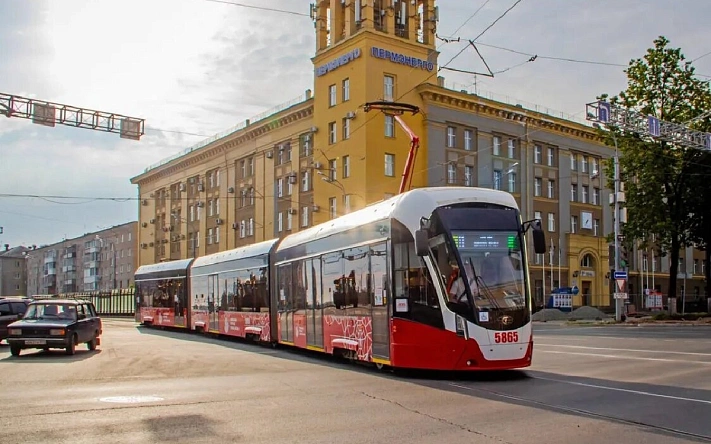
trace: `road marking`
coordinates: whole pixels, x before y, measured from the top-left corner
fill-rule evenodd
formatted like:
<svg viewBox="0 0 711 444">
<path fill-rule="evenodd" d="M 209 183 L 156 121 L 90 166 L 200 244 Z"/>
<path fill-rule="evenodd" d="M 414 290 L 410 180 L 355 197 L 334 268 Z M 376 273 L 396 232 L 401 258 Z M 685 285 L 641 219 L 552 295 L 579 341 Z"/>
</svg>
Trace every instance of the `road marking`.
<svg viewBox="0 0 711 444">
<path fill-rule="evenodd" d="M 688 352 L 657 350 L 626 349 L 620 348 L 596 347 L 585 346 L 575 345 L 553 344 L 542 344 L 539 342 L 534 345 L 552 347 L 574 348 L 581 349 L 597 350 L 618 351 L 630 352 L 649 353 L 656 353 L 673 354 L 682 355 L 703 356 L 707 356 L 711 357 L 711 353 Z"/>
<path fill-rule="evenodd" d="M 646 396 L 690 402 L 711 405 L 711 401 L 707 400 L 677 396 L 660 394 L 638 390 L 626 389 L 579 382 L 562 380 L 558 379 L 534 376 L 535 379 L 543 380 L 591 388 L 595 388 L 605 390 L 615 391 Z"/>
<path fill-rule="evenodd" d="M 127 403 L 131 404 L 136 403 L 153 402 L 162 401 L 165 399 L 160 397 L 154 396 L 117 396 L 113 397 L 106 397 L 98 399 L 102 402 L 119 403 Z"/>
<path fill-rule="evenodd" d="M 615 355 L 591 353 L 570 352 L 546 350 L 538 350 L 537 353 L 542 353 L 563 354 L 584 356 L 597 357 L 612 358 L 632 360 L 654 361 L 667 362 L 673 362 L 689 364 L 696 364 L 711 365 L 711 362 L 705 361 L 684 360 L 659 358 L 651 358 L 628 356 Z"/>
</svg>

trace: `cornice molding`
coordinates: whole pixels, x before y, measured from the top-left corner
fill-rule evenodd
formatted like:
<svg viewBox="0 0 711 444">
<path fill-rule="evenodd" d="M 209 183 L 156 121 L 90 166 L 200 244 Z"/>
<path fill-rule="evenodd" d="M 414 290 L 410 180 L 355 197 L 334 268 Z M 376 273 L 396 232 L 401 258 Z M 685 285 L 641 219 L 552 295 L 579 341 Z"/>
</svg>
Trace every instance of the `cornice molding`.
<svg viewBox="0 0 711 444">
<path fill-rule="evenodd" d="M 603 141 L 594 130 L 574 122 L 568 121 L 537 112 L 494 101 L 477 96 L 455 92 L 442 87 L 428 84 L 418 87 L 419 93 L 424 101 L 443 105 L 449 107 L 482 115 L 510 121 L 524 123 L 538 128 L 545 129 L 568 136 L 572 136 L 603 145 Z"/>
<path fill-rule="evenodd" d="M 140 187 L 167 177 L 173 176 L 191 166 L 201 164 L 210 159 L 216 157 L 245 143 L 265 135 L 279 128 L 310 118 L 313 114 L 313 99 L 302 103 L 300 108 L 291 110 L 281 116 L 277 115 L 269 116 L 258 122 L 214 142 L 193 152 L 184 155 L 164 165 L 144 173 L 135 178 L 131 181 Z"/>
</svg>

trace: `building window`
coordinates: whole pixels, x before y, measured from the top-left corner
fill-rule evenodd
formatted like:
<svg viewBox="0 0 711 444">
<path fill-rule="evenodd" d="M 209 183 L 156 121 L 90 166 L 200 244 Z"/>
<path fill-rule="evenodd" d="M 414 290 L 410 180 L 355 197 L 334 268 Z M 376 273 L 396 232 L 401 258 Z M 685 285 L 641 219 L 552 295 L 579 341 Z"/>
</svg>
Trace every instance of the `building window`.
<svg viewBox="0 0 711 444">
<path fill-rule="evenodd" d="M 209 200 L 208 203 L 208 216 L 213 216 L 214 214 L 214 202 L 213 200 Z"/>
<path fill-rule="evenodd" d="M 536 177 L 534 180 L 534 196 L 539 197 L 541 196 L 542 192 L 542 178 Z"/>
<path fill-rule="evenodd" d="M 571 153 L 570 156 L 570 166 L 572 171 L 577 171 L 577 155 L 573 153 Z"/>
<path fill-rule="evenodd" d="M 343 156 L 342 162 L 343 166 L 342 168 L 343 170 L 343 178 L 346 178 L 350 177 L 350 156 L 346 155 L 347 156 Z"/>
<path fill-rule="evenodd" d="M 329 107 L 334 107 L 337 103 L 337 94 L 336 85 L 330 85 L 329 88 Z"/>
<path fill-rule="evenodd" d="M 392 177 L 394 177 L 394 171 L 395 167 L 394 154 L 390 154 L 386 153 L 384 158 L 385 162 L 385 166 L 384 170 L 385 176 Z"/>
<path fill-rule="evenodd" d="M 301 217 L 302 223 L 302 227 L 308 227 L 309 223 L 309 207 L 303 207 L 302 209 L 302 213 Z"/>
<path fill-rule="evenodd" d="M 503 171 L 498 170 L 494 170 L 493 177 L 493 189 L 497 190 L 501 190 L 502 172 Z"/>
<path fill-rule="evenodd" d="M 536 164 L 540 164 L 542 159 L 542 149 L 539 145 L 535 145 L 534 148 L 534 163 Z"/>
<path fill-rule="evenodd" d="M 456 145 L 456 130 L 454 127 L 448 126 L 447 129 L 447 138 L 446 142 L 448 148 L 454 148 Z"/>
<path fill-rule="evenodd" d="M 578 216 L 573 215 L 572 217 L 571 215 L 571 233 L 573 234 L 577 233 L 578 221 Z"/>
<path fill-rule="evenodd" d="M 350 195 L 344 195 L 343 198 L 344 209 L 344 213 L 349 213 L 350 211 Z"/>
<path fill-rule="evenodd" d="M 598 188 L 594 188 L 593 191 L 592 200 L 592 204 L 595 205 L 599 205 L 600 203 L 600 189 Z"/>
<path fill-rule="evenodd" d="M 555 181 L 551 180 L 548 181 L 547 193 L 547 197 L 550 199 L 554 199 L 555 197 Z"/>
<path fill-rule="evenodd" d="M 286 229 L 290 231 L 292 228 L 293 216 L 290 208 L 288 212 L 287 211 L 286 225 Z"/>
<path fill-rule="evenodd" d="M 551 167 L 555 166 L 554 165 L 554 150 L 552 147 L 548 147 L 547 150 L 547 165 Z"/>
<path fill-rule="evenodd" d="M 329 138 L 329 144 L 335 144 L 337 140 L 336 129 L 336 122 L 331 122 L 328 124 Z"/>
<path fill-rule="evenodd" d="M 306 157 L 311 155 L 312 153 L 311 141 L 312 137 L 311 134 L 305 134 L 300 137 L 301 143 L 301 157 Z"/>
<path fill-rule="evenodd" d="M 456 184 L 457 178 L 457 169 L 456 164 L 452 163 L 449 163 L 447 167 L 447 180 L 448 184 Z"/>
<path fill-rule="evenodd" d="M 345 102 L 349 100 L 350 98 L 350 83 L 349 78 L 347 78 L 342 81 L 342 100 Z"/>
<path fill-rule="evenodd" d="M 254 234 L 254 219 L 252 218 L 251 217 L 248 221 L 248 235 L 251 236 Z"/>
<path fill-rule="evenodd" d="M 593 224 L 593 235 L 598 237 L 599 233 L 600 219 L 594 219 Z"/>
<path fill-rule="evenodd" d="M 215 227 L 214 232 L 214 242 L 215 244 L 219 244 L 220 238 L 220 231 L 219 227 Z"/>
<path fill-rule="evenodd" d="M 581 159 L 581 172 L 586 173 L 588 173 L 588 157 L 586 156 L 582 156 Z"/>
<path fill-rule="evenodd" d="M 350 119 L 348 118 L 343 118 L 342 123 L 342 130 L 343 134 L 342 136 L 343 140 L 346 140 L 350 138 Z"/>
<path fill-rule="evenodd" d="M 384 75 L 384 80 L 383 101 L 393 101 L 394 95 L 394 76 Z"/>
<path fill-rule="evenodd" d="M 594 176 L 595 175 L 599 173 L 599 166 L 598 159 L 596 158 L 592 158 L 592 167 L 591 172 Z"/>
<path fill-rule="evenodd" d="M 474 168 L 471 166 L 465 166 L 464 170 L 464 174 L 465 186 L 474 186 L 473 176 L 474 174 Z"/>
<path fill-rule="evenodd" d="M 283 230 L 283 213 L 281 212 L 280 211 L 277 215 L 277 228 L 278 232 L 282 232 Z"/>
<path fill-rule="evenodd" d="M 509 139 L 508 142 L 508 157 L 512 159 L 516 157 L 516 149 L 515 140 L 513 139 Z"/>
<path fill-rule="evenodd" d="M 246 224 L 244 220 L 243 219 L 240 223 L 240 238 L 244 238 L 246 234 Z"/>
<path fill-rule="evenodd" d="M 385 127 L 384 131 L 385 137 L 394 137 L 394 117 L 392 116 L 386 115 L 385 118 Z"/>
<path fill-rule="evenodd" d="M 551 232 L 555 232 L 555 214 L 553 213 L 548 213 L 548 231 Z"/>
<path fill-rule="evenodd" d="M 582 186 L 582 191 L 581 202 L 584 203 L 588 203 L 589 193 L 589 187 L 587 186 Z"/>
<path fill-rule="evenodd" d="M 334 181 L 337 179 L 337 163 L 336 159 L 332 159 L 328 161 L 329 166 L 328 171 L 328 176 L 329 180 Z"/>
<path fill-rule="evenodd" d="M 542 222 L 542 215 L 540 211 L 536 211 L 534 214 L 534 219 L 538 220 Z"/>
<path fill-rule="evenodd" d="M 329 197 L 329 214 L 331 219 L 333 219 L 337 217 L 337 201 L 335 197 L 331 197 L 330 199 Z"/>
<path fill-rule="evenodd" d="M 302 184 L 301 191 L 306 192 L 310 191 L 310 172 L 305 170 L 302 174 L 302 181 L 301 179 Z"/>
<path fill-rule="evenodd" d="M 472 151 L 474 147 L 473 138 L 473 131 L 468 129 L 464 131 L 464 149 L 468 151 Z"/>
<path fill-rule="evenodd" d="M 283 197 L 283 178 L 279 178 L 277 181 L 277 197 Z"/>
<path fill-rule="evenodd" d="M 514 193 L 518 190 L 516 188 L 517 180 L 517 176 L 515 172 L 512 172 L 508 174 L 508 192 L 510 193 Z"/>
<path fill-rule="evenodd" d="M 501 138 L 498 136 L 494 136 L 493 139 L 493 143 L 492 147 L 493 153 L 491 153 L 495 156 L 500 156 L 501 142 Z"/>
<path fill-rule="evenodd" d="M 577 188 L 578 190 L 577 184 L 572 184 L 571 187 L 571 202 L 576 202 L 578 201 L 577 197 Z"/>
</svg>

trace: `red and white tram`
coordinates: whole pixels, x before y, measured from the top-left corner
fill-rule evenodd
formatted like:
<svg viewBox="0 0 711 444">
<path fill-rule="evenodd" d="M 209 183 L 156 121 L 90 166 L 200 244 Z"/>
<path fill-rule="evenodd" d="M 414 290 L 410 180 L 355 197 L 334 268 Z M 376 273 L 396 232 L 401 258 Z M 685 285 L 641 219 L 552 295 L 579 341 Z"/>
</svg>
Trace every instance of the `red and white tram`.
<svg viewBox="0 0 711 444">
<path fill-rule="evenodd" d="M 526 233 L 531 230 L 535 252 L 545 252 L 545 241 L 539 221 L 522 222 L 514 197 L 505 192 L 467 187 L 419 188 L 292 235 L 203 257 L 139 267 L 135 278 L 139 296 L 141 322 L 148 325 L 183 326 L 195 330 L 299 347 L 373 363 L 380 367 L 458 370 L 514 369 L 530 366 L 532 355 L 531 300 L 527 255 Z"/>
</svg>

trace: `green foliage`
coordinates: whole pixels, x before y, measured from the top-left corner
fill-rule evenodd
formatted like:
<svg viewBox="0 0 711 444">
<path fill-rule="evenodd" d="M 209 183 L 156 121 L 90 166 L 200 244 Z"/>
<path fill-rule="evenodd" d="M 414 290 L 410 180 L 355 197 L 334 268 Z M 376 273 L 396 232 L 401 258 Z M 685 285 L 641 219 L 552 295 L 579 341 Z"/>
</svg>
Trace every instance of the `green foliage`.
<svg viewBox="0 0 711 444">
<path fill-rule="evenodd" d="M 621 229 L 626 241 L 637 240 L 648 245 L 651 235 L 655 235 L 660 255 L 670 254 L 670 296 L 674 296 L 679 249 L 691 245 L 694 222 L 689 216 L 698 205 L 698 190 L 691 174 L 702 156 L 702 151 L 656 140 L 644 134 L 629 133 L 619 128 L 611 128 L 603 133 L 607 145 L 618 148 L 620 153 L 620 176 L 624 184 L 627 213 L 627 221 Z M 686 61 L 680 49 L 667 47 L 669 42 L 665 37 L 659 37 L 643 58 L 632 60 L 626 70 L 628 81 L 627 89 L 616 96 L 609 98 L 610 102 L 665 121 L 683 124 L 707 111 L 711 102 L 711 94 L 708 83 L 696 79 L 692 63 Z M 610 189 L 614 189 L 614 172 L 612 160 L 605 162 Z"/>
</svg>

